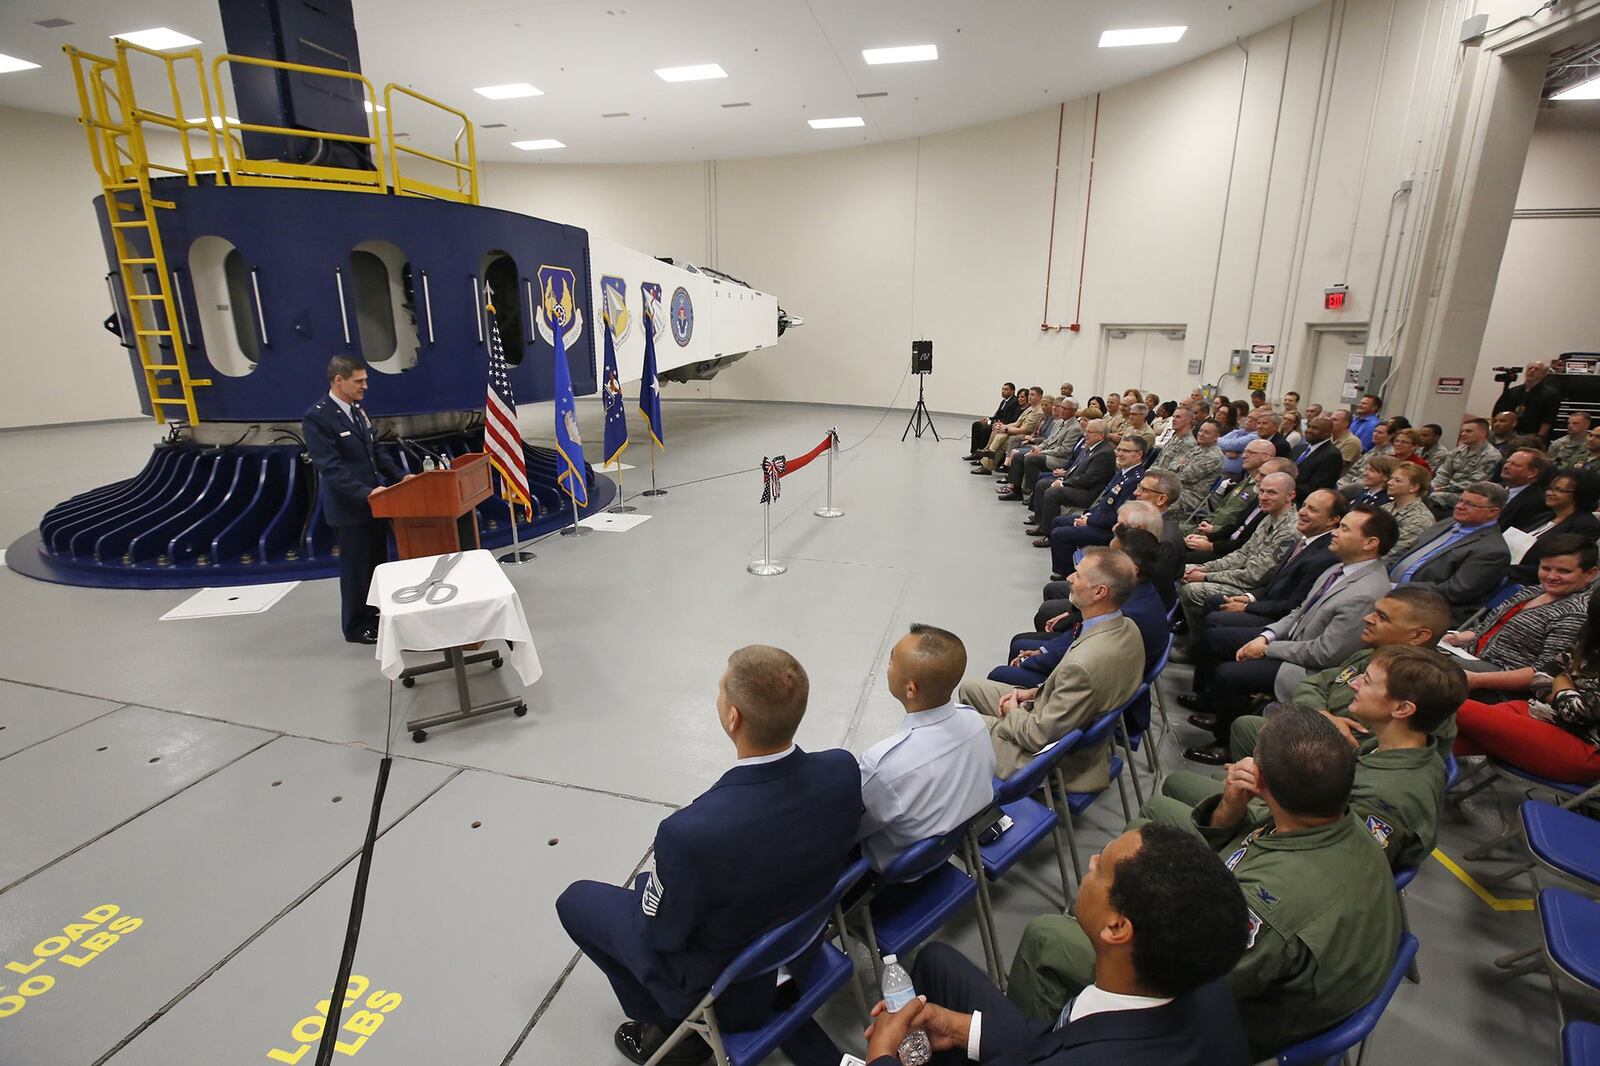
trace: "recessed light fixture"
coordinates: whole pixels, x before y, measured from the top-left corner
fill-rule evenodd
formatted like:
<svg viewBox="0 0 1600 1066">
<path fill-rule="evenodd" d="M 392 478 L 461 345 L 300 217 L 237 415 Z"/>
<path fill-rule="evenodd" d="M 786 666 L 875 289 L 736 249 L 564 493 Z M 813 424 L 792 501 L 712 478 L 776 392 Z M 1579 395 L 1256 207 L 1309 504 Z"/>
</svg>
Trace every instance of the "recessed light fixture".
<svg viewBox="0 0 1600 1066">
<path fill-rule="evenodd" d="M 542 91 L 527 83 L 523 82 L 481 87 L 476 87 L 473 91 L 491 100 L 510 99 L 543 95 Z"/>
<path fill-rule="evenodd" d="M 1174 43 L 1181 39 L 1186 31 L 1186 26 L 1160 27 L 1111 30 L 1103 31 L 1099 41 L 1099 47 L 1106 48 L 1170 43 Z"/>
<path fill-rule="evenodd" d="M 171 50 L 201 44 L 199 40 L 165 27 L 116 34 L 112 37 L 141 47 L 159 51 Z"/>
<path fill-rule="evenodd" d="M 654 73 L 663 80 L 669 82 L 680 82 L 706 80 L 725 78 L 728 76 L 725 70 L 715 63 L 655 69 Z"/>
<path fill-rule="evenodd" d="M 861 51 L 866 64 L 873 65 L 931 61 L 938 59 L 937 47 L 931 44 L 865 49 Z"/>
<path fill-rule="evenodd" d="M 722 103 L 721 107 L 725 109 L 744 108 L 752 106 L 750 102 L 746 101 L 742 102 Z"/>
<path fill-rule="evenodd" d="M 488 123 L 486 124 L 481 124 L 479 128 L 486 129 L 495 129 L 506 128 L 507 123 Z"/>
<path fill-rule="evenodd" d="M 4 54 L 0 54 L 0 74 L 40 68 L 39 64 L 31 62 Z"/>
<path fill-rule="evenodd" d="M 370 101 L 363 100 L 363 105 L 365 110 L 368 114 L 385 112 L 387 108 L 380 104 L 375 104 Z"/>
<path fill-rule="evenodd" d="M 855 95 L 857 99 L 867 99 L 884 98 L 890 95 L 887 91 L 879 91 L 875 92 L 861 93 Z"/>
<path fill-rule="evenodd" d="M 513 147 L 526 151 L 558 149 L 567 147 L 564 143 L 554 139 L 538 139 L 512 142 Z"/>
<path fill-rule="evenodd" d="M 830 129 L 856 127 L 865 126 L 864 119 L 857 116 L 807 120 L 809 125 L 812 129 Z"/>
<path fill-rule="evenodd" d="M 71 20 L 60 17 L 53 17 L 34 21 L 34 24 L 42 28 L 51 29 L 61 28 L 76 24 Z"/>
<path fill-rule="evenodd" d="M 611 113 L 603 113 L 600 117 L 606 119 L 624 117 L 630 117 L 630 112 L 613 112 Z"/>
<path fill-rule="evenodd" d="M 1600 99 L 1600 76 L 1567 87 L 1554 94 L 1549 98 L 1553 101 Z"/>
</svg>

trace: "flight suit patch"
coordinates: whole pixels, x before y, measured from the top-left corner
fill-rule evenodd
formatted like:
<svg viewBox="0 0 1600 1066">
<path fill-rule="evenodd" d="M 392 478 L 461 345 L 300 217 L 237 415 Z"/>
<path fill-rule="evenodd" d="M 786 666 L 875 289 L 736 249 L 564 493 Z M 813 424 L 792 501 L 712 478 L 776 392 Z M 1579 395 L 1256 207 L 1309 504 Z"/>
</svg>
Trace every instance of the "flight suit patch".
<svg viewBox="0 0 1600 1066">
<path fill-rule="evenodd" d="M 1263 923 L 1261 919 L 1251 910 L 1247 909 L 1248 920 L 1247 925 L 1247 939 L 1246 950 L 1253 948 Z"/>
<path fill-rule="evenodd" d="M 1270 906 L 1279 902 L 1279 898 L 1274 895 L 1263 885 L 1258 885 L 1256 891 L 1257 896 L 1263 904 Z"/>
<path fill-rule="evenodd" d="M 1386 850 L 1393 828 L 1386 822 L 1374 815 L 1369 815 L 1365 820 L 1365 826 L 1381 846 Z"/>
</svg>

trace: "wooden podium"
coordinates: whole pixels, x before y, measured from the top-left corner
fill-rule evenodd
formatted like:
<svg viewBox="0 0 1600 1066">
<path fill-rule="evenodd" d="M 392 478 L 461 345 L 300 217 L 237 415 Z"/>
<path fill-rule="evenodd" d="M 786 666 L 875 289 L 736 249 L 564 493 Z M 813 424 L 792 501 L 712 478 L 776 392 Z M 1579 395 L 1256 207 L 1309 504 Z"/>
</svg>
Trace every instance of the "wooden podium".
<svg viewBox="0 0 1600 1066">
<path fill-rule="evenodd" d="M 486 453 L 467 453 L 453 460 L 451 468 L 428 471 L 374 493 L 368 500 L 374 517 L 390 519 L 400 559 L 407 559 L 480 548 L 475 506 L 491 493 L 490 462 Z"/>
</svg>

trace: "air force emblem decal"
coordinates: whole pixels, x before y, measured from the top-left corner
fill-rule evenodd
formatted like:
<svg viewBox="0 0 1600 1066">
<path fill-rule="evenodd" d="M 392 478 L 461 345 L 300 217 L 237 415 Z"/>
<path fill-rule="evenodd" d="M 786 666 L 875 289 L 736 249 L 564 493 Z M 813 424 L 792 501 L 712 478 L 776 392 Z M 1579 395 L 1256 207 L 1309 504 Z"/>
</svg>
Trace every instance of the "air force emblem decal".
<svg viewBox="0 0 1600 1066">
<path fill-rule="evenodd" d="M 674 339 L 680 347 L 687 346 L 692 336 L 694 327 L 694 317 L 692 301 L 686 289 L 680 286 L 674 292 L 671 303 L 671 323 Z"/>
<path fill-rule="evenodd" d="M 610 323 L 614 343 L 619 347 L 631 336 L 632 316 L 627 307 L 626 296 L 626 280 L 615 276 L 602 276 L 601 283 L 604 309 Z"/>
<path fill-rule="evenodd" d="M 662 286 L 658 283 L 641 283 L 644 311 L 651 325 L 653 337 L 659 338 L 667 327 L 666 317 L 662 307 Z"/>
<path fill-rule="evenodd" d="M 554 346 L 555 329 L 558 324 L 564 329 L 564 345 L 570 351 L 576 346 L 583 330 L 583 314 L 577 304 L 576 279 L 574 272 L 566 268 L 541 265 L 538 272 L 539 286 L 541 297 L 537 323 L 538 333 L 548 345 Z"/>
</svg>

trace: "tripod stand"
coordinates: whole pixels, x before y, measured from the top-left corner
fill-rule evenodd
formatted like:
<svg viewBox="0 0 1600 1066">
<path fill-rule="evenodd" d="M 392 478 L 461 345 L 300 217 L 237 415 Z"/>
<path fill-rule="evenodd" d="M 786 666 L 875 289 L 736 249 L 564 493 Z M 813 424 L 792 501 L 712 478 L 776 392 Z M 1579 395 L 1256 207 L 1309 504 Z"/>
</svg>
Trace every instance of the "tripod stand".
<svg viewBox="0 0 1600 1066">
<path fill-rule="evenodd" d="M 902 435 L 902 442 L 914 430 L 917 439 L 921 440 L 925 428 L 933 433 L 936 441 L 941 439 L 926 406 L 924 398 L 925 371 L 918 371 L 919 385 L 918 399 L 906 428 Z"/>
</svg>

